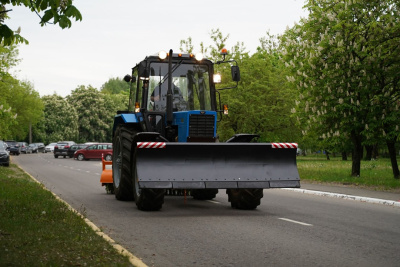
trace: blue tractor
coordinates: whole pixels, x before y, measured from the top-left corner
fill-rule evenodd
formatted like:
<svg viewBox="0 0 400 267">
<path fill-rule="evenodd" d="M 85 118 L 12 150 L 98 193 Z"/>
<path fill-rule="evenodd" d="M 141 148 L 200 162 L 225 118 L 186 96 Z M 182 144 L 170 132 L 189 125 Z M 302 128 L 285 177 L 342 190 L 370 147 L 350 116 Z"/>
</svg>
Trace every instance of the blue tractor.
<svg viewBox="0 0 400 267">
<path fill-rule="evenodd" d="M 239 209 L 255 209 L 260 203 L 265 188 L 297 188 L 301 186 L 296 163 L 297 143 L 263 143 L 251 142 L 258 135 L 248 134 L 237 134 L 225 142 L 219 142 L 217 131 L 217 122 L 227 110 L 221 103 L 215 84 L 221 81 L 220 75 L 214 73 L 214 65 L 219 64 L 230 64 L 232 79 L 237 84 L 240 79 L 240 72 L 235 60 L 225 60 L 226 51 L 223 52 L 223 60 L 215 63 L 199 55 L 175 53 L 171 49 L 169 53 L 161 52 L 157 55 L 147 57 L 132 69 L 132 74 L 124 76 L 124 80 L 130 84 L 130 94 L 128 110 L 118 112 L 114 119 L 113 132 L 112 186 L 117 200 L 134 200 L 139 210 L 160 210 L 163 204 L 165 195 L 185 193 L 196 199 L 207 200 L 213 199 L 220 189 L 225 189 L 232 207 Z"/>
</svg>

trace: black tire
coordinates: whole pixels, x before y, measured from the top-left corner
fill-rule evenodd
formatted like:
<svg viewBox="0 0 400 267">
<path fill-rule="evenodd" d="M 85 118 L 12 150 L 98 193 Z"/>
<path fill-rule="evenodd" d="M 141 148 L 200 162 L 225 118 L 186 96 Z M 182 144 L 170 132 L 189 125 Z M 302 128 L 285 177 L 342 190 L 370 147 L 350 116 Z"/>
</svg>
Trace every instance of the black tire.
<svg viewBox="0 0 400 267">
<path fill-rule="evenodd" d="M 105 161 L 112 161 L 112 155 L 108 154 L 105 156 Z"/>
<path fill-rule="evenodd" d="M 216 197 L 217 192 L 218 194 L 218 189 L 195 189 L 197 190 L 192 190 L 191 195 L 192 193 L 193 198 L 199 200 L 210 200 Z"/>
<path fill-rule="evenodd" d="M 131 160 L 132 138 L 136 132 L 125 125 L 119 125 L 114 133 L 113 144 L 112 170 L 114 192 L 116 199 L 125 201 L 126 200 L 134 200 L 133 189 L 133 185 L 131 173 Z"/>
<path fill-rule="evenodd" d="M 79 154 L 78 156 L 77 154 L 77 158 L 80 162 L 81 161 L 85 160 L 85 158 L 83 154 Z"/>
<path fill-rule="evenodd" d="M 58 158 L 58 155 L 54 155 L 55 158 Z"/>
<path fill-rule="evenodd" d="M 227 189 L 228 199 L 231 203 L 231 207 L 233 208 L 245 210 L 250 210 L 255 209 L 259 204 L 260 206 L 260 201 L 263 196 L 263 189 Z"/>
<path fill-rule="evenodd" d="M 66 156 L 63 156 L 63 158 L 66 158 Z"/>
<path fill-rule="evenodd" d="M 138 183 L 138 178 L 136 168 L 136 153 L 134 153 L 131 167 L 131 171 L 134 176 L 134 196 L 136 204 L 139 210 L 146 211 L 156 211 L 161 209 L 164 202 L 165 189 L 151 189 L 153 188 L 140 189 Z"/>
</svg>

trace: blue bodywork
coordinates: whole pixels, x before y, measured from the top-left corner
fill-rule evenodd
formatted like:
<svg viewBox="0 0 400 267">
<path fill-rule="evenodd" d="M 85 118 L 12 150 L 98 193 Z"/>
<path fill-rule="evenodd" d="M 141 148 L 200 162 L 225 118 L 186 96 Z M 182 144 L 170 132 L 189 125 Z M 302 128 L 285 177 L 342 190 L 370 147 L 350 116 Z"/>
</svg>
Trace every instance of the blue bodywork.
<svg viewBox="0 0 400 267">
<path fill-rule="evenodd" d="M 217 115 L 215 111 L 182 111 L 178 112 L 174 112 L 173 117 L 173 123 L 171 124 L 178 126 L 178 142 L 186 142 L 189 135 L 189 124 L 190 116 L 193 115 L 213 115 L 214 117 L 214 132 L 213 137 L 216 137 L 216 121 Z"/>
<path fill-rule="evenodd" d="M 202 111 L 196 110 L 194 111 L 181 111 L 173 113 L 173 120 L 172 125 L 177 126 L 178 128 L 178 142 L 186 142 L 189 135 L 190 126 L 189 123 L 191 115 L 210 115 L 214 117 L 213 137 L 216 137 L 216 129 L 217 129 L 216 125 L 217 111 Z M 142 113 L 122 113 L 124 114 L 119 114 L 115 116 L 114 120 L 113 133 L 119 124 L 139 124 L 143 119 Z"/>
</svg>

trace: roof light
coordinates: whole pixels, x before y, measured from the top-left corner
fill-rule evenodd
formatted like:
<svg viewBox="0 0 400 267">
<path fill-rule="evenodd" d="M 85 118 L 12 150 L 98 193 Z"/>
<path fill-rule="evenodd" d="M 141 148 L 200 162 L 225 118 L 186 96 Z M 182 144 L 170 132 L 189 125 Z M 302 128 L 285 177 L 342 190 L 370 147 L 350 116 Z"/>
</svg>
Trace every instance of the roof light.
<svg viewBox="0 0 400 267">
<path fill-rule="evenodd" d="M 225 48 L 221 49 L 221 50 L 220 54 L 223 55 L 227 55 L 228 53 L 227 49 Z"/>
<path fill-rule="evenodd" d="M 201 61 L 203 58 L 203 54 L 201 53 L 197 53 L 195 56 L 195 57 L 197 61 Z"/>
<path fill-rule="evenodd" d="M 167 52 L 163 51 L 160 51 L 158 55 L 159 57 L 159 59 L 163 60 L 167 58 L 168 55 Z"/>
</svg>

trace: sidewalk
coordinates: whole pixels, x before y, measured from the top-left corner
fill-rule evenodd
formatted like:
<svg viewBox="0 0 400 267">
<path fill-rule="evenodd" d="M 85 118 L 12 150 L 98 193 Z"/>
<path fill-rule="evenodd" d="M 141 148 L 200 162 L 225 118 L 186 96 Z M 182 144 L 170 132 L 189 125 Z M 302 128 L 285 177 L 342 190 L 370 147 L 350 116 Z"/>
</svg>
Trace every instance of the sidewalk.
<svg viewBox="0 0 400 267">
<path fill-rule="evenodd" d="M 317 191 L 334 193 L 361 197 L 381 199 L 384 200 L 389 200 L 393 201 L 400 202 L 400 192 L 397 193 L 395 192 L 377 191 L 360 187 L 355 186 L 322 184 L 305 181 L 300 181 L 301 189 Z"/>
</svg>

